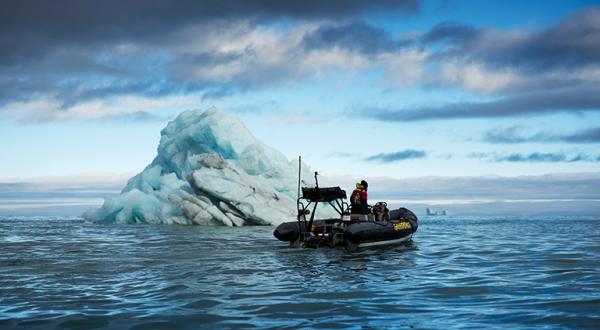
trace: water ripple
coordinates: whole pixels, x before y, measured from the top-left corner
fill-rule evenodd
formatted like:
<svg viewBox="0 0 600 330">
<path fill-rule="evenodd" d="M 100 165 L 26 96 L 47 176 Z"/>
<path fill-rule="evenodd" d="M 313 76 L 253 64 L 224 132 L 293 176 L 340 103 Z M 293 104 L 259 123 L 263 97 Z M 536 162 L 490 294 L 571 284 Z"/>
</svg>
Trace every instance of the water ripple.
<svg viewBox="0 0 600 330">
<path fill-rule="evenodd" d="M 363 250 L 352 252 L 341 250 L 300 250 L 290 248 L 272 238 L 270 227 L 228 228 L 123 225 L 119 226 L 88 224 L 77 218 L 43 217 L 0 218 L 0 328 L 46 329 L 51 328 L 89 329 L 94 328 L 164 329 L 181 328 L 251 328 L 449 328 L 600 328 L 600 219 L 593 217 L 550 218 L 464 217 L 425 218 L 413 242 L 392 248 Z"/>
</svg>

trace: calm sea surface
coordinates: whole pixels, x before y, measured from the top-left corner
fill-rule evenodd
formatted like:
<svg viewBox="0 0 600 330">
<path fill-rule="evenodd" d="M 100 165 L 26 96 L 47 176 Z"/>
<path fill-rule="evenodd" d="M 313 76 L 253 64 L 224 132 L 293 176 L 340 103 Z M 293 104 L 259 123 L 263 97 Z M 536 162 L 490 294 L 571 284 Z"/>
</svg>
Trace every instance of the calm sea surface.
<svg viewBox="0 0 600 330">
<path fill-rule="evenodd" d="M 95 225 L 76 218 L 23 217 L 0 218 L 0 328 L 47 329 L 129 328 L 134 329 L 221 328 L 476 328 L 546 328 L 579 328 L 600 329 L 600 217 L 435 217 L 423 218 L 411 244 L 394 248 L 357 251 L 292 249 L 273 238 L 271 227 L 224 228 L 145 225 Z"/>
</svg>

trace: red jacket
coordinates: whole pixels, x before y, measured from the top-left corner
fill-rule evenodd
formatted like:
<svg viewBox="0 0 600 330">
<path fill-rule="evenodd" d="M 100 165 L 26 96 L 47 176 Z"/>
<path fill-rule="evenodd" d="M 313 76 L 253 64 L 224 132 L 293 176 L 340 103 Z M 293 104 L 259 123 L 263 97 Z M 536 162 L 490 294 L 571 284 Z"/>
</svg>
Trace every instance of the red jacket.
<svg viewBox="0 0 600 330">
<path fill-rule="evenodd" d="M 367 202 L 368 196 L 367 191 L 363 189 L 356 189 L 352 192 L 350 200 L 351 204 L 356 204 L 365 205 L 369 204 Z"/>
</svg>

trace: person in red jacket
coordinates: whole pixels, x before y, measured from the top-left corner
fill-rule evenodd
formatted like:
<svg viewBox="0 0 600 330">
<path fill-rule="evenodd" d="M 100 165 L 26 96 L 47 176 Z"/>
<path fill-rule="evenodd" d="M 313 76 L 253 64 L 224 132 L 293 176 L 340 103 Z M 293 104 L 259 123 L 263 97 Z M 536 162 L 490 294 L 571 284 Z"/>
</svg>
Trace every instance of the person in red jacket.
<svg viewBox="0 0 600 330">
<path fill-rule="evenodd" d="M 356 189 L 352 193 L 350 198 L 351 208 L 351 213 L 360 214 L 367 214 L 369 209 L 368 200 L 368 195 L 367 191 L 368 187 L 368 183 L 364 180 L 362 180 L 361 183 L 356 183 Z"/>
</svg>

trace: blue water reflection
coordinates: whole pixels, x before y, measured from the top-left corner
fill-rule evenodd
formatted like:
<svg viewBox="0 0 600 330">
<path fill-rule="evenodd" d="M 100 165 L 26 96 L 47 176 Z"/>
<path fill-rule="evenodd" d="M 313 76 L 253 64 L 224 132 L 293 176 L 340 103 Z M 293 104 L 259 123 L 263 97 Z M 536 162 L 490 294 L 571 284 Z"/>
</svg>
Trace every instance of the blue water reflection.
<svg viewBox="0 0 600 330">
<path fill-rule="evenodd" d="M 274 239 L 271 227 L 225 228 L 135 225 L 94 225 L 75 218 L 0 218 L 0 328 L 196 328 L 269 327 L 352 328 L 507 328 L 599 328 L 600 322 L 600 217 L 433 217 L 423 219 L 413 242 L 402 246 L 354 251 L 293 249 Z"/>
</svg>

